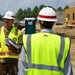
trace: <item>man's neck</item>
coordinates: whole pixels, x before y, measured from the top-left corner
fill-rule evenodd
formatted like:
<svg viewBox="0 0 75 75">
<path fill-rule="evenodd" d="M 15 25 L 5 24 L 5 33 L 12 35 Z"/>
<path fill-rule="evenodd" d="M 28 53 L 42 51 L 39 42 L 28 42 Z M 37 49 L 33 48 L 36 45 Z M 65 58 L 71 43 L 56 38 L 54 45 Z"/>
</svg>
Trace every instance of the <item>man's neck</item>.
<svg viewBox="0 0 75 75">
<path fill-rule="evenodd" d="M 5 26 L 5 27 L 9 32 L 12 28 L 12 26 Z"/>
</svg>

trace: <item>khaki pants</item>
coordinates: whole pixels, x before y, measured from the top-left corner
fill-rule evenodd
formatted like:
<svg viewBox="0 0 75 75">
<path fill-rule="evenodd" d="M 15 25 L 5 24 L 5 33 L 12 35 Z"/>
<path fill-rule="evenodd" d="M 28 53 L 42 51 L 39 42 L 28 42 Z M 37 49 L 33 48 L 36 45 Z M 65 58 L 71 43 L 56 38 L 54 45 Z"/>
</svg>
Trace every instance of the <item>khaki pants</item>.
<svg viewBox="0 0 75 75">
<path fill-rule="evenodd" d="M 1 67 L 0 68 L 3 68 L 1 69 L 0 70 L 0 75 L 17 75 L 18 69 L 18 59 L 8 58 L 3 60 L 5 61 L 4 62 L 0 62 Z"/>
</svg>

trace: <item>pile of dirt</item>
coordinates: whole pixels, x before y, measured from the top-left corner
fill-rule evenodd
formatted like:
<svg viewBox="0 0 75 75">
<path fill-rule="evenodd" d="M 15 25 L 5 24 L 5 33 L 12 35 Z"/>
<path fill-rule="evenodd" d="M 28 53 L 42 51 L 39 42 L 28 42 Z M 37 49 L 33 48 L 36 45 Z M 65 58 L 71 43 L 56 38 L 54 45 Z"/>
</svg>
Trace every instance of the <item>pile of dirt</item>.
<svg viewBox="0 0 75 75">
<path fill-rule="evenodd" d="M 75 28 L 71 28 L 64 25 L 54 25 L 53 27 L 53 31 L 56 33 L 61 35 L 70 37 L 71 39 L 75 39 Z"/>
</svg>

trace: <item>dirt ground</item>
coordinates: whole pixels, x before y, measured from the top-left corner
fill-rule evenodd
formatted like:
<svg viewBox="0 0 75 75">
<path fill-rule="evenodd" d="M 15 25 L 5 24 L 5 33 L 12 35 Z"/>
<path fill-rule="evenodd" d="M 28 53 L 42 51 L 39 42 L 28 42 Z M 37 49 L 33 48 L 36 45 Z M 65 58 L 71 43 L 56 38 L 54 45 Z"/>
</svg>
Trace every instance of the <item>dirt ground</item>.
<svg viewBox="0 0 75 75">
<path fill-rule="evenodd" d="M 71 40 L 71 45 L 70 49 L 71 59 L 72 63 L 73 73 L 75 75 L 75 26 L 73 27 L 68 27 L 64 25 L 54 25 L 53 27 L 53 31 L 58 34 L 65 36 L 68 36 Z M 36 26 L 37 31 L 41 29 L 40 28 L 38 24 Z"/>
<path fill-rule="evenodd" d="M 74 75 L 75 75 L 75 28 L 69 27 L 64 26 L 66 25 L 54 25 L 53 30 L 54 32 L 60 34 L 64 36 L 68 36 L 71 40 L 71 46 L 70 51 L 72 64 L 73 71 Z"/>
</svg>

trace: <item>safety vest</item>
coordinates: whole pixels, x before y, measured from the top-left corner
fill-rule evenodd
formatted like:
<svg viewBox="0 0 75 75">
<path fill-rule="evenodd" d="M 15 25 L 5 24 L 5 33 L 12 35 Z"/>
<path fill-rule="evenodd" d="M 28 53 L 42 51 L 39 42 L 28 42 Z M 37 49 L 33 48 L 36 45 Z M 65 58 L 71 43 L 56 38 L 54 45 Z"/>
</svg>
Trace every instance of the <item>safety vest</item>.
<svg viewBox="0 0 75 75">
<path fill-rule="evenodd" d="M 65 38 L 61 36 L 49 33 L 44 33 L 44 32 L 42 33 L 38 33 L 30 35 L 23 35 L 23 44 L 25 49 L 26 57 L 26 63 L 24 64 L 28 65 L 25 67 L 28 68 L 27 75 L 64 75 L 64 63 L 67 57 L 69 49 L 70 43 L 69 37 L 68 39 L 67 37 Z"/>
<path fill-rule="evenodd" d="M 0 58 L 18 58 L 18 54 L 16 54 L 13 52 L 11 52 L 11 49 L 10 51 L 6 45 L 4 40 L 5 40 L 4 27 L 4 25 L 0 30 Z M 14 27 L 13 27 L 10 32 L 8 36 L 8 38 L 9 38 L 15 42 L 16 43 L 18 43 L 18 37 L 20 36 L 21 32 L 21 31 L 17 29 Z"/>
<path fill-rule="evenodd" d="M 65 18 L 66 22 L 68 22 L 68 18 Z"/>
</svg>

